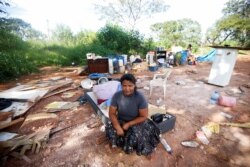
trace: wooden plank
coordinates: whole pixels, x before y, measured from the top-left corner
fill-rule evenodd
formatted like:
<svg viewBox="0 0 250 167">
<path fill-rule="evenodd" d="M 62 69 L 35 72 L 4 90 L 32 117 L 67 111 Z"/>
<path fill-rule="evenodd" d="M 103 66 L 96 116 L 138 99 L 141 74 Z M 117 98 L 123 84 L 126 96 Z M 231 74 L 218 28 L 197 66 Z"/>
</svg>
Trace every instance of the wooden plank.
<svg viewBox="0 0 250 167">
<path fill-rule="evenodd" d="M 6 112 L 11 112 L 15 115 L 13 115 L 14 118 L 22 115 L 28 111 L 35 103 L 27 102 L 13 102 L 12 105 L 7 108 L 6 108 L 3 110 L 1 111 Z"/>
<path fill-rule="evenodd" d="M 46 94 L 49 90 L 47 89 L 35 89 L 24 91 L 21 90 L 27 88 L 27 85 L 20 85 L 18 86 L 13 88 L 0 92 L 0 98 L 10 99 L 17 100 L 23 100 L 27 101 L 34 102 L 38 100 Z"/>
<path fill-rule="evenodd" d="M 13 112 L 0 112 L 0 121 L 4 121 L 13 115 Z"/>
<path fill-rule="evenodd" d="M 42 98 L 47 98 L 57 94 L 65 92 L 71 90 L 78 88 L 76 87 L 71 87 L 69 88 L 68 88 L 55 92 L 48 93 L 47 95 Z"/>
<path fill-rule="evenodd" d="M 19 118 L 17 119 L 2 125 L 0 125 L 0 130 L 14 125 L 23 121 L 25 119 L 23 118 Z"/>
</svg>

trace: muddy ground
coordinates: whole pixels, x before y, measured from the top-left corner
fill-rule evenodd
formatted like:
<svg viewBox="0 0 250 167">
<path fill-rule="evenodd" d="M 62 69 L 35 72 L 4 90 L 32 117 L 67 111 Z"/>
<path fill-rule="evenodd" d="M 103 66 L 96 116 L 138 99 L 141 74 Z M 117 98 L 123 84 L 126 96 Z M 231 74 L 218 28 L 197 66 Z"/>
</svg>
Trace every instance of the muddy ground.
<svg viewBox="0 0 250 167">
<path fill-rule="evenodd" d="M 225 122 L 241 123 L 250 122 L 250 88 L 248 87 L 250 83 L 250 55 L 239 55 L 230 81 L 230 84 L 224 87 L 215 86 L 207 83 L 211 67 L 211 63 L 201 63 L 194 66 L 189 65 L 174 67 L 167 84 L 167 96 L 164 101 L 162 88 L 155 88 L 153 94 L 149 99 L 149 90 L 143 88 L 149 86 L 149 82 L 156 72 L 151 72 L 147 70 L 139 71 L 135 74 L 139 81 L 138 84 L 139 90 L 143 92 L 147 98 L 149 103 L 154 105 L 165 106 L 166 111 L 176 116 L 176 121 L 174 129 L 163 134 L 163 136 L 171 147 L 173 151 L 172 156 L 166 152 L 160 143 L 154 152 L 149 156 L 139 156 L 134 152 L 131 154 L 126 154 L 119 148 L 112 149 L 106 140 L 101 141 L 104 135 L 103 128 L 99 118 L 95 113 L 91 106 L 88 102 L 73 109 L 57 112 L 56 113 L 60 118 L 56 128 L 61 128 L 62 130 L 55 133 L 50 136 L 45 148 L 41 149 L 37 155 L 27 151 L 26 156 L 33 162 L 29 163 L 22 159 L 18 159 L 11 156 L 7 159 L 4 166 L 9 167 L 23 166 L 28 167 L 32 167 L 37 166 L 42 167 L 73 166 L 102 167 L 111 167 L 116 166 L 120 167 L 131 166 L 142 167 L 161 166 L 191 167 L 234 166 L 250 166 L 250 129 L 237 127 L 221 126 L 218 134 L 213 134 L 209 139 L 209 145 L 202 144 L 196 137 L 195 133 L 203 126 L 209 122 L 214 122 L 218 123 Z M 24 76 L 14 81 L 0 85 L 0 91 L 14 86 L 18 83 L 27 83 L 34 80 L 44 79 L 56 76 L 65 76 L 72 79 L 77 85 L 88 76 L 78 76 L 75 71 L 65 70 L 61 68 L 48 67 L 41 69 L 41 73 Z M 54 101 L 75 101 L 86 91 L 79 87 L 68 92 L 75 92 L 75 96 L 68 98 L 62 98 L 62 93 L 41 100 L 24 115 L 25 118 L 30 114 L 38 113 L 43 111 L 44 106 Z M 213 91 L 218 91 L 223 95 L 231 96 L 236 98 L 237 104 L 233 108 L 210 104 L 209 100 Z M 199 146 L 195 148 L 182 147 L 181 142 L 191 140 L 198 142 Z M 13 132 L 25 133 L 19 126 L 6 129 Z M 229 118 L 222 115 L 221 112 L 229 114 L 233 117 Z M 114 78 L 120 78 L 120 73 L 112 76 Z M 184 84 L 176 84 L 176 81 L 180 81 Z"/>
</svg>

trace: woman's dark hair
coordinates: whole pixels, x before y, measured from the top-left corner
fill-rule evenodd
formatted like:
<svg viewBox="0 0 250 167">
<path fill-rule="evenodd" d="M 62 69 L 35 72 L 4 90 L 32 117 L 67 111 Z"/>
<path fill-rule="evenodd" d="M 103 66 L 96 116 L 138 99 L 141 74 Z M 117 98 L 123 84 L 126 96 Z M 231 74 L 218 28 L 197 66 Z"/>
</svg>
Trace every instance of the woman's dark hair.
<svg viewBox="0 0 250 167">
<path fill-rule="evenodd" d="M 135 91 L 137 89 L 136 86 L 136 79 L 133 74 L 124 74 L 120 79 L 121 85 L 123 81 L 126 80 L 130 81 L 131 82 L 135 85 Z"/>
</svg>

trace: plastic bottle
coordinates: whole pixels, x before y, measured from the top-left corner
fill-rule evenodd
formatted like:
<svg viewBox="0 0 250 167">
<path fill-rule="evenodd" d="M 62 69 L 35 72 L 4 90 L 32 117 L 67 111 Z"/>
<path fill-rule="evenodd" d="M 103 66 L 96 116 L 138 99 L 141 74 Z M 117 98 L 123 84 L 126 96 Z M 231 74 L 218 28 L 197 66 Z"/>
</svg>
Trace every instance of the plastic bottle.
<svg viewBox="0 0 250 167">
<path fill-rule="evenodd" d="M 218 101 L 220 94 L 216 91 L 214 91 L 211 96 L 210 101 L 211 104 L 217 104 L 218 102 Z"/>
<path fill-rule="evenodd" d="M 196 142 L 194 141 L 182 141 L 181 143 L 182 145 L 188 147 L 192 147 L 194 148 L 200 145 Z"/>
<path fill-rule="evenodd" d="M 161 137 L 160 136 L 160 140 L 164 147 L 166 151 L 170 154 L 172 154 L 172 152 L 173 152 L 171 148 L 166 141 L 166 140 Z"/>
<path fill-rule="evenodd" d="M 197 137 L 203 144 L 208 145 L 209 143 L 209 141 L 205 135 L 202 131 L 197 131 L 196 134 Z"/>
</svg>

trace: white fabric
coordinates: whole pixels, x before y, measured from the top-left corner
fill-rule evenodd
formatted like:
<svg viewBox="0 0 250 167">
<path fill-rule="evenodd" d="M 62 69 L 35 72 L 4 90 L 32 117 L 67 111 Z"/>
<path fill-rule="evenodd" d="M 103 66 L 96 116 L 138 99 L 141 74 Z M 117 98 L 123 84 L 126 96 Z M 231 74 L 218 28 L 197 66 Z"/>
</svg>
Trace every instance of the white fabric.
<svg viewBox="0 0 250 167">
<path fill-rule="evenodd" d="M 105 100 L 111 98 L 116 91 L 117 91 L 118 87 L 120 84 L 120 82 L 118 81 L 110 81 L 106 82 L 102 84 L 98 85 L 94 85 L 93 90 L 93 91 L 96 95 L 98 99 L 102 99 Z"/>
</svg>

